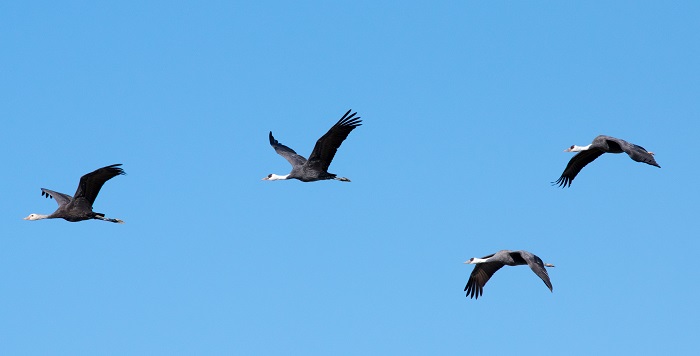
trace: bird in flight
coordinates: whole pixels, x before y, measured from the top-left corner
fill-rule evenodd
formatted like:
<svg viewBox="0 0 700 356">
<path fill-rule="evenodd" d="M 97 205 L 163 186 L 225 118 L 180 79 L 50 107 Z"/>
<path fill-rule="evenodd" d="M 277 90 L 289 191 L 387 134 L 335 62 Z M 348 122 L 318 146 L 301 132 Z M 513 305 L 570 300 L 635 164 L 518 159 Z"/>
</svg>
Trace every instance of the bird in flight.
<svg viewBox="0 0 700 356">
<path fill-rule="evenodd" d="M 573 180 L 582 169 L 604 153 L 620 153 L 625 152 L 635 161 L 644 163 L 661 168 L 654 158 L 654 153 L 649 151 L 638 145 L 630 143 L 624 140 L 604 135 L 599 135 L 594 139 L 592 143 L 586 146 L 582 146 L 572 145 L 563 152 L 578 152 L 568 163 L 560 178 L 552 184 L 562 187 L 570 186 Z"/>
<path fill-rule="evenodd" d="M 94 219 L 118 223 L 125 223 L 119 219 L 106 218 L 104 214 L 93 212 L 92 206 L 100 190 L 105 182 L 118 175 L 123 175 L 126 173 L 120 168 L 121 164 L 115 164 L 100 168 L 90 173 L 83 175 L 80 179 L 76 193 L 72 196 L 43 188 L 41 188 L 42 196 L 49 198 L 54 198 L 58 204 L 57 210 L 50 215 L 34 214 L 28 216 L 23 220 L 36 220 L 58 218 L 62 218 L 71 222 L 76 222 L 85 220 Z"/>
<path fill-rule="evenodd" d="M 502 250 L 496 253 L 480 258 L 471 258 L 463 263 L 468 264 L 474 264 L 475 266 L 464 289 L 466 296 L 478 299 L 483 293 L 483 289 L 485 285 L 495 272 L 506 265 L 511 266 L 523 265 L 527 264 L 537 276 L 539 276 L 548 288 L 553 291 L 551 282 L 545 267 L 556 267 L 548 263 L 543 263 L 539 257 L 527 251 L 519 250 L 520 251 Z"/>
<path fill-rule="evenodd" d="M 338 176 L 328 172 L 328 168 L 342 142 L 346 139 L 352 130 L 361 125 L 360 117 L 355 117 L 357 112 L 350 114 L 352 110 L 348 110 L 338 122 L 330 128 L 328 132 L 318 139 L 308 160 L 302 156 L 298 154 L 292 149 L 280 143 L 273 136 L 271 131 L 269 134 L 269 140 L 270 144 L 278 154 L 285 158 L 292 166 L 290 174 L 284 175 L 270 174 L 262 179 L 270 181 L 277 180 L 297 179 L 304 182 L 308 182 L 332 179 L 345 182 L 351 182 L 348 178 Z"/>
</svg>

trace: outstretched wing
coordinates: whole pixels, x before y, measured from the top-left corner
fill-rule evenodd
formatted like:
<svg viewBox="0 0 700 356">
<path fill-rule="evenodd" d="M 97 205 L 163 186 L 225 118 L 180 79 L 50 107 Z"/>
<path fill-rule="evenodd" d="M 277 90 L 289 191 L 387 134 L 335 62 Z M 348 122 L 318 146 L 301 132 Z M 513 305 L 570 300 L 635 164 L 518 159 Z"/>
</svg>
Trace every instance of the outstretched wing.
<svg viewBox="0 0 700 356">
<path fill-rule="evenodd" d="M 553 287 L 545 267 L 542 260 L 537 256 L 531 253 L 529 257 L 528 255 L 525 259 L 528 265 L 536 275 L 540 277 L 547 287 L 553 292 Z M 527 256 L 522 256 L 525 257 Z"/>
<path fill-rule="evenodd" d="M 504 264 L 500 262 L 486 262 L 482 263 L 476 264 L 464 289 L 467 297 L 479 299 L 477 298 L 483 294 L 483 289 L 485 285 L 495 272 L 504 266 Z"/>
<path fill-rule="evenodd" d="M 552 184 L 562 187 L 570 186 L 573 180 L 582 169 L 604 153 L 604 151 L 597 149 L 589 149 L 578 153 L 570 160 L 560 178 Z"/>
<path fill-rule="evenodd" d="M 660 166 L 655 160 L 654 156 L 641 146 L 634 144 L 626 142 L 625 141 L 626 145 L 621 145 L 622 150 L 628 154 L 633 161 L 641 162 L 661 168 Z"/>
<path fill-rule="evenodd" d="M 125 173 L 122 168 L 118 168 L 122 164 L 116 164 L 100 168 L 90 173 L 83 175 L 80 180 L 79 185 L 73 199 L 84 198 L 92 205 L 104 183 L 108 180 L 118 175 L 124 175 Z"/>
<path fill-rule="evenodd" d="M 304 165 L 307 160 L 303 156 L 299 155 L 292 149 L 278 142 L 273 136 L 270 130 L 269 137 L 270 144 L 278 154 L 285 158 L 293 167 L 300 166 Z"/>
<path fill-rule="evenodd" d="M 343 116 L 328 132 L 318 139 L 316 144 L 309 158 L 309 166 L 316 169 L 326 172 L 338 149 L 352 130 L 361 125 L 360 117 L 355 117 L 356 113 L 349 114 L 353 110 L 348 110 Z"/>
<path fill-rule="evenodd" d="M 69 195 L 57 192 L 43 188 L 41 188 L 42 194 L 42 196 L 46 196 L 48 198 L 54 198 L 59 206 L 60 207 L 61 207 L 67 204 L 71 201 L 72 197 Z"/>
</svg>

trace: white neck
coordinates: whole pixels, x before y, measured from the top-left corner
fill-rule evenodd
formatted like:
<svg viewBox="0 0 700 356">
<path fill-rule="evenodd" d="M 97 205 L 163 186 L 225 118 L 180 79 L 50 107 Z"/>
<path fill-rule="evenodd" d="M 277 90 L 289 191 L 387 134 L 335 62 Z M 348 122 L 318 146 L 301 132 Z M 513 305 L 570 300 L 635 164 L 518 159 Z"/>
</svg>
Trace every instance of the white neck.
<svg viewBox="0 0 700 356">
<path fill-rule="evenodd" d="M 474 258 L 468 263 L 470 264 L 474 264 L 487 262 L 487 259 L 478 258 Z"/>
<path fill-rule="evenodd" d="M 288 179 L 289 174 L 285 175 L 281 175 L 271 174 L 271 176 L 265 180 L 271 180 L 269 181 L 278 180 L 284 180 Z"/>
<path fill-rule="evenodd" d="M 29 221 L 37 220 L 46 219 L 50 216 L 49 215 L 35 214 L 31 214 L 27 217 L 23 219 L 26 220 L 31 220 Z"/>
<path fill-rule="evenodd" d="M 590 148 L 591 144 L 590 144 L 586 146 L 580 146 L 574 145 L 570 152 L 578 152 L 587 150 Z"/>
</svg>

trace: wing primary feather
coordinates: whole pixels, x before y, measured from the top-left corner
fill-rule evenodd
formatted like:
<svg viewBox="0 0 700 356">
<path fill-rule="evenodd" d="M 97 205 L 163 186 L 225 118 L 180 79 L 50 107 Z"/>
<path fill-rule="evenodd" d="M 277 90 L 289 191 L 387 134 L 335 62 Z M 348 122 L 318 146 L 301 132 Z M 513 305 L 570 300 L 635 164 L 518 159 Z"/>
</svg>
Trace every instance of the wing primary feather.
<svg viewBox="0 0 700 356">
<path fill-rule="evenodd" d="M 351 108 L 324 135 L 318 139 L 314 148 L 308 159 L 311 168 L 327 172 L 328 169 L 338 149 L 342 143 L 355 128 L 361 125 L 360 117 L 355 117 L 356 112 L 351 114 L 352 110 Z"/>
<path fill-rule="evenodd" d="M 294 167 L 301 166 L 306 163 L 306 159 L 300 155 L 297 154 L 294 150 L 289 147 L 282 144 L 277 140 L 273 137 L 271 130 L 269 136 L 269 141 L 275 152 L 284 158 Z"/>
<path fill-rule="evenodd" d="M 603 154 L 604 151 L 597 149 L 589 149 L 591 150 L 581 151 L 571 158 L 561 176 L 554 184 L 559 184 L 560 187 L 570 187 L 571 183 L 583 168 Z"/>
<path fill-rule="evenodd" d="M 103 167 L 82 176 L 80 180 L 78 188 L 73 199 L 84 198 L 92 205 L 105 182 L 119 175 L 124 175 L 126 174 L 123 169 L 119 167 L 122 164 L 114 164 L 109 166 Z"/>
</svg>

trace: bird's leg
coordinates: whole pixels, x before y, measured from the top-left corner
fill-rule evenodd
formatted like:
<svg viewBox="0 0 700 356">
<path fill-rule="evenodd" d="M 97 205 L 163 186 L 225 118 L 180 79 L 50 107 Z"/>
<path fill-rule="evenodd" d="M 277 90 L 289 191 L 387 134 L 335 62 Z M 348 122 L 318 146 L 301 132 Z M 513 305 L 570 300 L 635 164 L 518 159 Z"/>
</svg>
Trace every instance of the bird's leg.
<svg viewBox="0 0 700 356">
<path fill-rule="evenodd" d="M 654 156 L 654 152 L 648 151 L 647 152 L 647 153 L 653 156 Z"/>
<path fill-rule="evenodd" d="M 104 221 L 112 222 L 115 223 L 124 224 L 124 221 L 123 221 L 119 219 L 106 218 L 106 217 L 98 215 L 97 215 L 93 218 L 98 219 Z"/>
<path fill-rule="evenodd" d="M 345 182 L 351 182 L 348 178 L 342 177 L 336 177 L 332 179 Z"/>
</svg>

